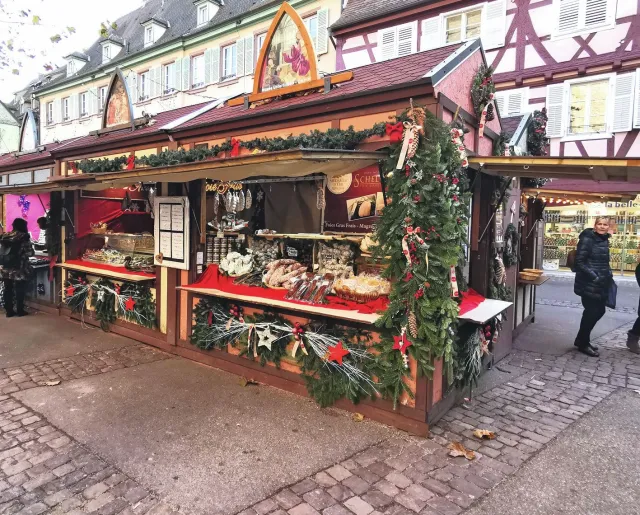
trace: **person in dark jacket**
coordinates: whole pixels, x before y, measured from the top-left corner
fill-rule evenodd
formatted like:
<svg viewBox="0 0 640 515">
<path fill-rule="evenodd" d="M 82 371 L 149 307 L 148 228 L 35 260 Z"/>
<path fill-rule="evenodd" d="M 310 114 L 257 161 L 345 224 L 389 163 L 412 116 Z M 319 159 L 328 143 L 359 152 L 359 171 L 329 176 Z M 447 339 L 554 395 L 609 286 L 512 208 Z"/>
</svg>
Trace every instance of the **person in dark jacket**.
<svg viewBox="0 0 640 515">
<path fill-rule="evenodd" d="M 13 231 L 0 236 L 4 240 L 20 246 L 19 251 L 19 264 L 16 268 L 0 267 L 0 278 L 4 284 L 4 303 L 7 317 L 20 316 L 24 316 L 27 314 L 24 308 L 24 300 L 27 280 L 33 275 L 33 269 L 29 261 L 29 257 L 33 256 L 34 252 L 28 231 L 27 223 L 24 219 L 18 218 L 13 221 Z M 16 309 L 14 312 L 14 294 L 15 296 Z"/>
<path fill-rule="evenodd" d="M 609 245 L 609 219 L 605 217 L 596 217 L 594 229 L 586 229 L 580 234 L 577 248 L 574 268 L 576 272 L 573 292 L 581 297 L 584 308 L 579 331 L 575 341 L 579 351 L 589 356 L 598 357 L 597 347 L 591 344 L 590 340 L 591 332 L 606 311 L 605 303 L 613 275 L 610 268 Z"/>
<path fill-rule="evenodd" d="M 639 342 L 640 338 L 640 300 L 639 298 L 638 316 L 632 328 L 628 333 L 627 346 L 629 350 L 637 354 L 640 354 L 640 346 Z M 640 262 L 635 269 L 635 273 L 636 281 L 640 287 Z"/>
</svg>

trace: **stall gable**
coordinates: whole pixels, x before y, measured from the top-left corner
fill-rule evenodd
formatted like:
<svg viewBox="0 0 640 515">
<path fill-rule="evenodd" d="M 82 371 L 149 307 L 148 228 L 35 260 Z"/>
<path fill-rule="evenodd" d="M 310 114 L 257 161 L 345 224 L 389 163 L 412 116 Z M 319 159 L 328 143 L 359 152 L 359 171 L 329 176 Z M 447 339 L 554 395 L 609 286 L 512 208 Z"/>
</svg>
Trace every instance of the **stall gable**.
<svg viewBox="0 0 640 515">
<path fill-rule="evenodd" d="M 116 69 L 111 78 L 105 102 L 105 108 L 103 112 L 102 128 L 126 127 L 130 124 L 133 129 L 133 108 L 129 89 L 120 69 Z"/>
<path fill-rule="evenodd" d="M 19 152 L 35 151 L 39 143 L 38 132 L 38 128 L 33 111 L 29 109 L 25 114 L 22 124 L 20 136 Z"/>
</svg>

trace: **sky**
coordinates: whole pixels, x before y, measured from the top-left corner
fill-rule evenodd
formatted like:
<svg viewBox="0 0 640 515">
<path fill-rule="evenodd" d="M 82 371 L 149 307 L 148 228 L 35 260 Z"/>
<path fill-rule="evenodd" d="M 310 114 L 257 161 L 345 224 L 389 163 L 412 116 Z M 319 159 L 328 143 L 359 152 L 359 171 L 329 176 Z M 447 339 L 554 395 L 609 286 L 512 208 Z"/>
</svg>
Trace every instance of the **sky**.
<svg viewBox="0 0 640 515">
<path fill-rule="evenodd" d="M 74 51 L 81 51 L 89 47 L 99 36 L 101 22 L 112 21 L 144 4 L 144 0 L 0 0 L 0 43 L 0 53 L 7 52 L 0 59 L 9 65 L 0 67 L 0 100 L 12 101 L 14 92 L 20 90 L 40 73 L 45 73 L 45 64 L 51 64 L 55 67 L 65 63 L 63 57 Z M 53 43 L 50 38 L 58 34 L 63 38 L 57 43 Z M 6 43 L 11 39 L 13 44 L 13 51 L 6 50 Z M 39 25 L 34 25 L 34 16 L 39 16 Z M 72 27 L 76 33 L 71 33 L 66 27 Z M 20 75 L 15 75 L 13 70 L 18 70 Z"/>
</svg>

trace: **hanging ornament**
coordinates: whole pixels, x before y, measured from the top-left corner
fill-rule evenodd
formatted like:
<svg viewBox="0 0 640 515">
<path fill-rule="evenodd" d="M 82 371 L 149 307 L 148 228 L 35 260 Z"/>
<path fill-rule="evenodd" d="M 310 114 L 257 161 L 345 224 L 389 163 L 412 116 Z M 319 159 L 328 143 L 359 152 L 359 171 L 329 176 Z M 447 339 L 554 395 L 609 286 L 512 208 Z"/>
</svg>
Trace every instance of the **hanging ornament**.
<svg viewBox="0 0 640 515">
<path fill-rule="evenodd" d="M 75 293 L 75 287 L 71 285 L 65 289 L 65 296 L 68 297 L 73 297 Z"/>
<path fill-rule="evenodd" d="M 207 314 L 207 324 L 210 328 L 212 326 L 213 322 L 213 311 L 209 311 Z"/>
<path fill-rule="evenodd" d="M 272 334 L 271 331 L 270 326 L 268 326 L 262 330 L 256 330 L 259 340 L 258 347 L 265 346 L 270 352 L 272 349 L 272 345 L 278 338 L 277 336 Z"/>
<path fill-rule="evenodd" d="M 257 193 L 256 198 L 258 202 L 261 202 L 263 200 L 264 196 L 264 192 L 261 188 Z"/>
<path fill-rule="evenodd" d="M 245 209 L 250 209 L 253 201 L 251 191 L 252 190 L 248 189 L 247 190 L 245 197 Z"/>
<path fill-rule="evenodd" d="M 406 159 L 411 159 L 415 154 L 417 150 L 419 139 L 419 133 L 422 128 L 417 124 L 409 122 L 404 122 L 404 129 L 403 142 L 396 168 L 397 169 L 402 169 Z"/>
<path fill-rule="evenodd" d="M 413 338 L 417 338 L 418 336 L 418 328 L 417 319 L 415 313 L 411 310 L 408 315 L 408 323 L 409 333 Z"/>
<path fill-rule="evenodd" d="M 338 363 L 339 365 L 343 365 L 343 358 L 351 353 L 349 350 L 344 348 L 341 340 L 334 346 L 328 346 L 328 352 L 326 357 L 327 361 L 332 361 Z"/>
<path fill-rule="evenodd" d="M 126 166 L 126 170 L 131 170 L 135 168 L 135 156 L 136 155 L 132 154 L 127 158 Z"/>
<path fill-rule="evenodd" d="M 29 212 L 30 208 L 30 201 L 28 200 L 26 195 L 19 195 L 17 204 L 21 209 L 21 215 L 23 219 L 27 219 L 28 217 Z"/>
<path fill-rule="evenodd" d="M 294 335 L 295 343 L 291 355 L 295 358 L 299 347 L 302 350 L 303 354 L 308 355 L 304 342 L 302 338 L 305 332 L 304 328 L 302 326 L 299 322 L 296 322 L 294 327 L 292 330 L 292 334 Z"/>
<path fill-rule="evenodd" d="M 136 301 L 131 297 L 129 297 L 125 303 L 125 310 L 131 312 L 133 311 L 136 304 Z"/>
<path fill-rule="evenodd" d="M 497 284 L 501 285 L 506 283 L 506 268 L 502 259 L 499 255 L 495 257 L 496 265 L 496 280 Z"/>
<path fill-rule="evenodd" d="M 461 161 L 461 167 L 466 168 L 469 163 L 467 158 L 466 149 L 462 141 L 463 130 L 457 128 L 453 128 L 450 132 L 452 141 L 457 147 Z"/>
<path fill-rule="evenodd" d="M 241 141 L 235 138 L 231 138 L 231 144 L 230 157 L 236 157 L 240 155 L 240 147 Z"/>
<path fill-rule="evenodd" d="M 392 144 L 401 142 L 402 140 L 403 131 L 404 127 L 402 122 L 398 122 L 395 124 L 387 123 L 385 127 L 385 133 L 389 136 L 389 140 Z"/>
<path fill-rule="evenodd" d="M 99 290 L 97 294 L 97 298 L 98 302 L 103 302 L 104 300 L 105 293 L 104 290 Z"/>
<path fill-rule="evenodd" d="M 225 208 L 227 212 L 231 212 L 233 209 L 233 196 L 231 191 L 230 190 L 226 192 L 225 201 Z"/>
<path fill-rule="evenodd" d="M 411 254 L 409 247 L 409 240 L 416 240 L 421 249 L 425 252 L 425 259 L 426 269 L 425 274 L 427 274 L 429 269 L 429 260 L 428 255 L 429 245 L 419 236 L 417 235 L 421 233 L 421 228 L 419 227 L 414 228 L 409 226 L 405 228 L 406 233 L 402 240 L 402 249 L 406 259 L 407 259 L 407 266 L 411 266 L 412 263 Z"/>
<path fill-rule="evenodd" d="M 245 208 L 245 196 L 243 191 L 241 189 L 240 192 L 238 194 L 238 206 L 237 211 L 243 211 Z"/>
<path fill-rule="evenodd" d="M 322 181 L 316 181 L 317 193 L 317 209 L 320 210 L 324 209 L 326 206 L 326 198 L 325 194 L 324 185 Z"/>
<path fill-rule="evenodd" d="M 218 216 L 217 215 L 219 210 L 220 199 L 220 196 L 218 192 L 214 195 L 213 204 L 213 209 L 214 215 Z"/>
<path fill-rule="evenodd" d="M 400 336 L 393 336 L 394 341 L 393 350 L 399 350 L 403 357 L 403 361 L 405 368 L 408 368 L 408 362 L 407 351 L 408 347 L 412 346 L 412 342 L 406 338 L 406 327 L 402 327 Z"/>
</svg>

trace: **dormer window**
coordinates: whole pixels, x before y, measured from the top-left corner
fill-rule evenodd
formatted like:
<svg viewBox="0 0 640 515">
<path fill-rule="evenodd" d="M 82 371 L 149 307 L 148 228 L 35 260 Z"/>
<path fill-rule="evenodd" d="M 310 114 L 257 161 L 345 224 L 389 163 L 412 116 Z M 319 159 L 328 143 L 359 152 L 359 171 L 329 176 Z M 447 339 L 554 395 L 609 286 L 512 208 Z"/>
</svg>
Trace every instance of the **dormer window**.
<svg viewBox="0 0 640 515">
<path fill-rule="evenodd" d="M 68 62 L 67 69 L 67 74 L 69 75 L 73 75 L 75 72 L 75 61 L 71 60 Z"/>
<path fill-rule="evenodd" d="M 75 74 L 82 69 L 84 65 L 88 62 L 88 57 L 80 52 L 75 52 L 65 57 L 67 64 L 66 70 L 67 72 L 67 77 L 71 76 Z"/>
<path fill-rule="evenodd" d="M 102 64 L 105 64 L 114 59 L 123 48 L 123 44 L 119 41 L 117 36 L 110 35 L 107 39 L 101 42 L 102 48 Z"/>
<path fill-rule="evenodd" d="M 193 3 L 196 7 L 197 23 L 197 27 L 201 27 L 207 24 L 214 17 L 217 12 L 219 8 L 219 4 L 212 0 L 197 0 Z"/>
<path fill-rule="evenodd" d="M 170 25 L 166 22 L 156 18 L 152 18 L 140 24 L 144 27 L 144 46 L 148 47 L 152 45 L 161 38 L 165 31 Z"/>
<path fill-rule="evenodd" d="M 111 58 L 111 46 L 108 44 L 107 44 L 103 46 L 103 62 L 108 62 Z"/>
</svg>

